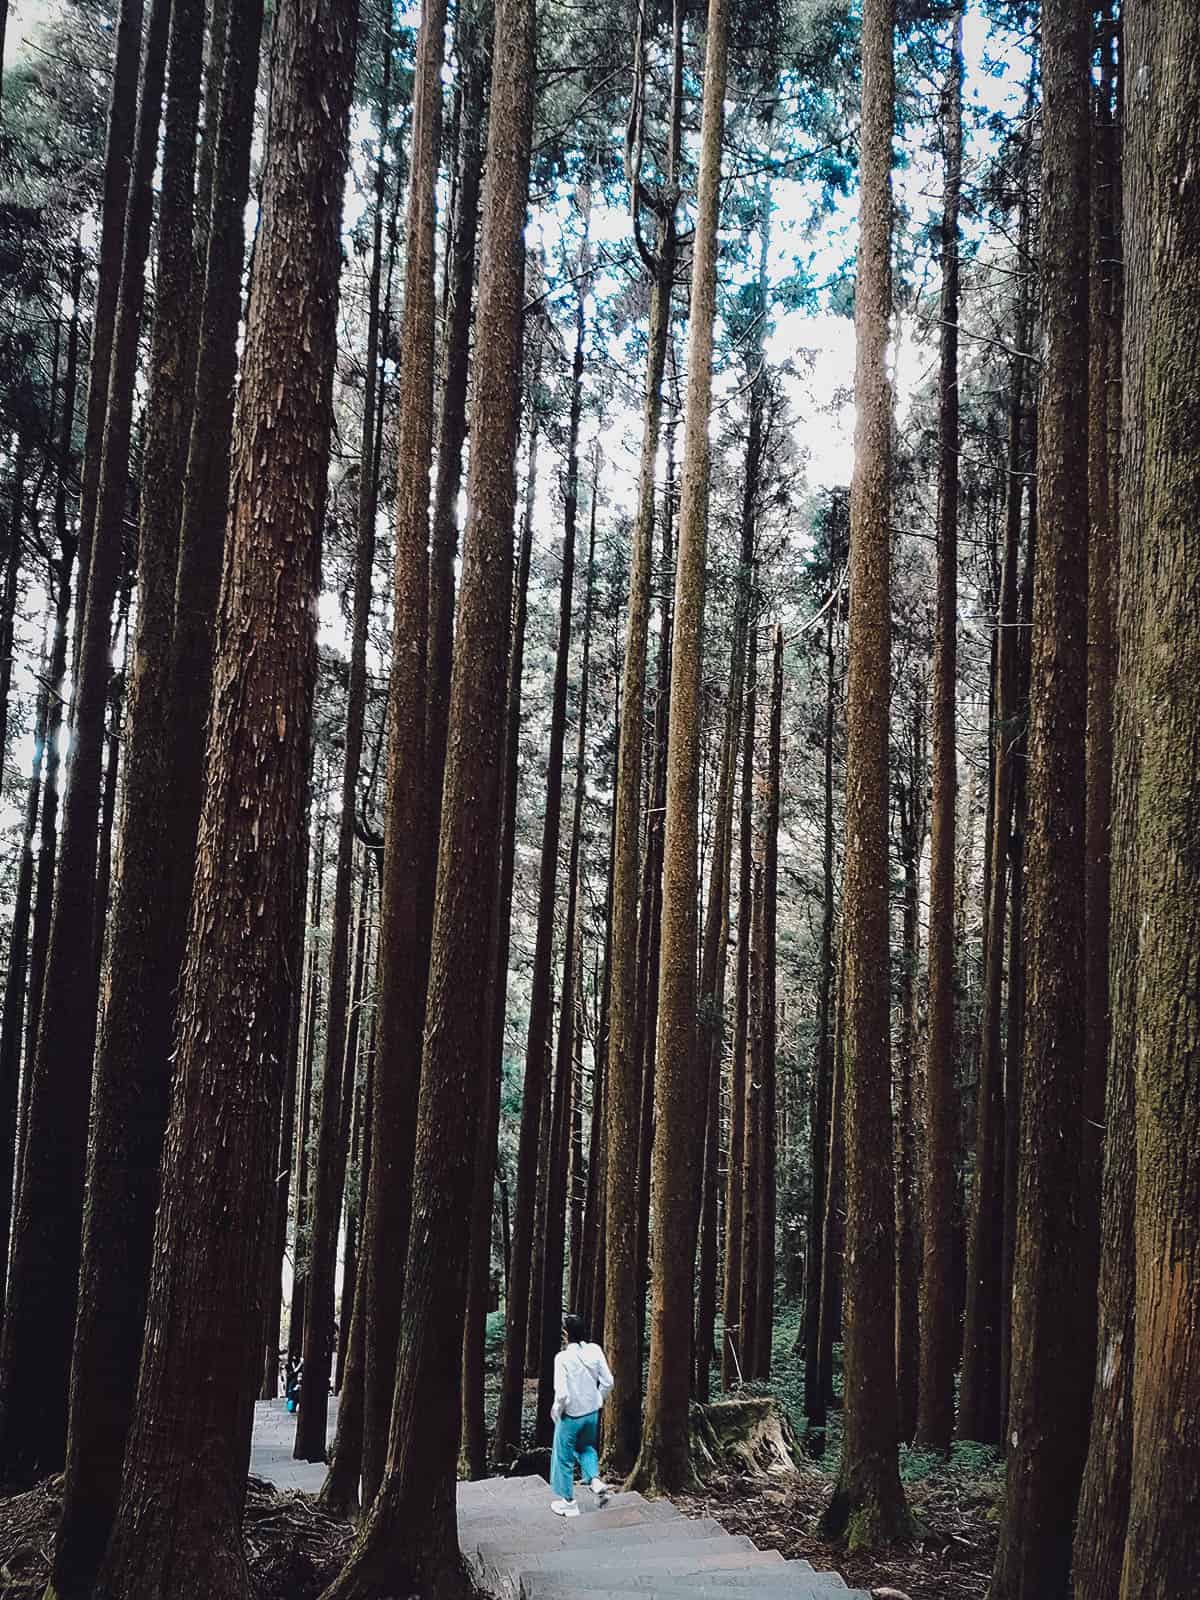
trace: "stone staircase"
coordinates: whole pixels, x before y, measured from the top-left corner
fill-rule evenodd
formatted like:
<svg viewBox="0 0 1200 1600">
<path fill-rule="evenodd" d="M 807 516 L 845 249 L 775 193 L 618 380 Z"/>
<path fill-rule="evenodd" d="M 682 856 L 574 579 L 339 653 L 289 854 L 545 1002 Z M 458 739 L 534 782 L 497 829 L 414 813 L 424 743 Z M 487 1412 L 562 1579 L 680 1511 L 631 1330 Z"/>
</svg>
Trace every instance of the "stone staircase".
<svg viewBox="0 0 1200 1600">
<path fill-rule="evenodd" d="M 648 1501 L 637 1493 L 614 1494 L 602 1510 L 584 1487 L 577 1491 L 581 1516 L 560 1520 L 549 1509 L 552 1493 L 543 1478 L 486 1479 L 458 1485 L 458 1520 L 462 1550 L 480 1585 L 498 1600 L 743 1600 L 869 1600 L 863 1591 L 850 1591 L 837 1573 L 818 1574 L 805 1560 L 786 1560 L 776 1551 L 760 1551 L 745 1536 L 731 1536 L 714 1520 L 685 1517 L 667 1500 Z"/>
</svg>

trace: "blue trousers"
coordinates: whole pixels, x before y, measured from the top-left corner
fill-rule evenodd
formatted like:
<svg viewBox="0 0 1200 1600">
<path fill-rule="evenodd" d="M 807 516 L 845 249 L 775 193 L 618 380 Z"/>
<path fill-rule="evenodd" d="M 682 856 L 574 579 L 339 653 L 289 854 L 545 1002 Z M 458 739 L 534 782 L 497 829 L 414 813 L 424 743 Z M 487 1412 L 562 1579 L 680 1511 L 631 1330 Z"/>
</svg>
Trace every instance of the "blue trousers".
<svg viewBox="0 0 1200 1600">
<path fill-rule="evenodd" d="M 551 1486 L 556 1495 L 563 1500 L 570 1501 L 574 1498 L 574 1468 L 578 1458 L 583 1482 L 589 1482 L 599 1476 L 599 1462 L 596 1449 L 598 1437 L 598 1411 L 578 1417 L 565 1416 L 556 1421 L 551 1464 Z"/>
</svg>

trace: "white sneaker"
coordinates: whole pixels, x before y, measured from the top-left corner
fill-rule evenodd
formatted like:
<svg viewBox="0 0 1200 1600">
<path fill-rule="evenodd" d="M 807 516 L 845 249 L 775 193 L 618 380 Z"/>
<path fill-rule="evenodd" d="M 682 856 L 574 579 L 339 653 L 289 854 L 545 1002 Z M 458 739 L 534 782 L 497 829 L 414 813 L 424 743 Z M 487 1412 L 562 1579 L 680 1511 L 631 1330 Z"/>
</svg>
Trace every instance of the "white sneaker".
<svg viewBox="0 0 1200 1600">
<path fill-rule="evenodd" d="M 589 1486 L 592 1493 L 597 1499 L 601 1507 L 605 1506 L 612 1492 L 611 1487 L 597 1476 L 591 1482 Z"/>
<path fill-rule="evenodd" d="M 579 1517 L 580 1513 L 580 1508 L 574 1500 L 570 1501 L 559 1499 L 551 1502 L 551 1510 L 556 1514 L 565 1518 Z"/>
</svg>

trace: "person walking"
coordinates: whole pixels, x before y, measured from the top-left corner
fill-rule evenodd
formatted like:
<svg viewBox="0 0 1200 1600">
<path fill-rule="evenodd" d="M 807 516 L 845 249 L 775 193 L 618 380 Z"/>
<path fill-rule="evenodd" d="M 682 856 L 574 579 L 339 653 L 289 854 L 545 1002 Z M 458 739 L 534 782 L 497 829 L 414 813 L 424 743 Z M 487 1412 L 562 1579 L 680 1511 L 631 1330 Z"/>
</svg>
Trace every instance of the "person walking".
<svg viewBox="0 0 1200 1600">
<path fill-rule="evenodd" d="M 582 1317 L 570 1312 L 563 1318 L 563 1349 L 555 1356 L 553 1418 L 555 1425 L 551 1467 L 551 1486 L 557 1497 L 551 1502 L 551 1510 L 562 1517 L 578 1517 L 581 1511 L 574 1497 L 575 1464 L 579 1463 L 582 1478 L 603 1508 L 612 1490 L 600 1477 L 597 1451 L 599 1412 L 615 1381 L 600 1345 L 586 1341 L 586 1327 Z"/>
</svg>

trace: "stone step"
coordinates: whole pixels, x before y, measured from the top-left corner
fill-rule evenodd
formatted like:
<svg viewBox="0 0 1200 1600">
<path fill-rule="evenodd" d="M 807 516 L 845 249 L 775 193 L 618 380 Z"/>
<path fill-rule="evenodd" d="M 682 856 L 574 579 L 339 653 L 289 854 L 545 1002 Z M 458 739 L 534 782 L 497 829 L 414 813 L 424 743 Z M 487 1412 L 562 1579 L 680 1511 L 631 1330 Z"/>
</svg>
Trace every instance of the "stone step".
<svg viewBox="0 0 1200 1600">
<path fill-rule="evenodd" d="M 564 1520 L 550 1512 L 551 1489 L 543 1478 L 524 1477 L 459 1484 L 457 1496 L 460 1541 L 468 1563 L 481 1583 L 500 1600 L 869 1600 L 858 1592 L 850 1593 L 837 1573 L 818 1574 L 803 1560 L 786 1561 L 778 1551 L 759 1551 L 746 1536 L 732 1536 L 713 1519 L 685 1517 L 668 1500 L 648 1500 L 636 1493 L 615 1492 L 602 1509 L 584 1485 L 576 1488 L 580 1516 Z"/>
<path fill-rule="evenodd" d="M 559 1521 L 550 1508 L 554 1495 L 544 1486 L 541 1493 L 524 1497 L 521 1503 L 493 1501 L 459 1507 L 458 1518 L 460 1531 L 470 1530 L 472 1534 L 481 1534 L 484 1530 L 504 1526 L 519 1527 L 531 1533 L 555 1527 Z M 611 1497 L 603 1506 L 587 1491 L 577 1499 L 581 1516 L 568 1520 L 580 1526 L 586 1521 L 588 1531 L 652 1522 L 683 1520 L 677 1510 L 666 1501 L 646 1501 L 640 1494 L 626 1494 Z"/>
<path fill-rule="evenodd" d="M 855 1597 L 844 1587 L 829 1583 L 826 1576 L 791 1568 L 790 1562 L 778 1568 L 750 1569 L 730 1577 L 719 1586 L 708 1581 L 666 1575 L 637 1582 L 614 1575 L 607 1587 L 581 1590 L 574 1575 L 522 1574 L 517 1591 L 517 1600 L 572 1600 L 584 1593 L 587 1600 L 744 1600 L 822 1600 L 868 1600 L 861 1592 Z"/>
<path fill-rule="evenodd" d="M 536 1570 L 541 1575 L 568 1571 L 577 1572 L 580 1586 L 588 1589 L 610 1587 L 616 1579 L 635 1587 L 638 1579 L 644 1577 L 648 1580 L 666 1577 L 711 1575 L 722 1580 L 724 1571 L 737 1572 L 747 1568 L 775 1568 L 786 1565 L 778 1551 L 759 1551 L 748 1541 L 693 1540 L 684 1551 L 675 1551 L 663 1556 L 643 1554 L 639 1551 L 628 1555 L 608 1551 L 564 1552 L 561 1560 L 549 1555 L 538 1560 Z"/>
<path fill-rule="evenodd" d="M 707 1518 L 691 1519 L 680 1517 L 659 1521 L 646 1521 L 637 1513 L 598 1513 L 590 1525 L 583 1525 L 583 1519 L 558 1519 L 559 1527 L 525 1533 L 515 1546 L 484 1538 L 478 1541 L 479 1552 L 503 1556 L 551 1552 L 569 1543 L 572 1548 L 590 1548 L 599 1544 L 619 1548 L 634 1544 L 655 1544 L 663 1542 L 676 1542 L 685 1545 L 697 1539 L 729 1537 L 719 1523 Z M 619 1516 L 621 1521 L 606 1520 Z"/>
</svg>

